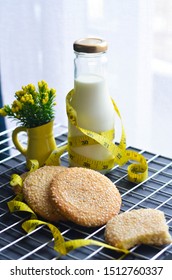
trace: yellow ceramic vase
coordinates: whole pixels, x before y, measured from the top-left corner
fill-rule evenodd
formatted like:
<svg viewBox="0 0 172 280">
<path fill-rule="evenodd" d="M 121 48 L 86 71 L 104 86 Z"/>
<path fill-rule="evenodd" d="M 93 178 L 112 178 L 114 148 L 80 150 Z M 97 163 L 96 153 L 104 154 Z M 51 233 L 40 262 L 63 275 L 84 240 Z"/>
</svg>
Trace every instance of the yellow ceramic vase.
<svg viewBox="0 0 172 280">
<path fill-rule="evenodd" d="M 52 121 L 45 124 L 44 125 L 32 128 L 26 128 L 22 126 L 15 129 L 14 130 L 12 134 L 12 138 L 13 142 L 16 147 L 26 158 L 26 165 L 28 169 L 30 168 L 29 164 L 29 160 L 38 160 L 39 164 L 39 166 L 44 166 L 45 162 L 51 153 L 51 152 L 57 148 L 53 133 L 53 121 Z M 20 142 L 18 138 L 18 134 L 21 132 L 26 132 L 27 134 L 27 147 L 25 148 Z"/>
</svg>

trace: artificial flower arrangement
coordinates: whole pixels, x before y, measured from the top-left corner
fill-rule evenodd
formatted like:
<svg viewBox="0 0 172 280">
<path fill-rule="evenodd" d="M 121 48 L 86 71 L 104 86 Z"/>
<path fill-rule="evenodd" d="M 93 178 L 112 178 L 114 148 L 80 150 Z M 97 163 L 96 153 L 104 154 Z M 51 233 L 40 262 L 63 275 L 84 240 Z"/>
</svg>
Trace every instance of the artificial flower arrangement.
<svg viewBox="0 0 172 280">
<path fill-rule="evenodd" d="M 22 90 L 17 91 L 15 94 L 15 99 L 11 105 L 6 105 L 0 109 L 0 116 L 12 118 L 16 120 L 23 126 L 27 128 L 31 128 L 40 126 L 49 122 L 53 120 L 55 115 L 54 109 L 52 108 L 56 105 L 55 100 L 56 94 L 56 90 L 52 88 L 50 89 L 45 81 L 39 81 L 37 90 L 32 83 L 22 87 Z"/>
</svg>

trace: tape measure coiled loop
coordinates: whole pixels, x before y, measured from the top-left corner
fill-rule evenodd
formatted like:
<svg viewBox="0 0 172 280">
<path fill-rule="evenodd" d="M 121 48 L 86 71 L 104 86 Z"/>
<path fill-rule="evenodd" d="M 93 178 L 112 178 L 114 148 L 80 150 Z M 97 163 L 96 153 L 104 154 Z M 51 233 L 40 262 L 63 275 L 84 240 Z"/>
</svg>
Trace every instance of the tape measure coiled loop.
<svg viewBox="0 0 172 280">
<path fill-rule="evenodd" d="M 137 183 L 141 182 L 147 178 L 148 174 L 148 166 L 146 160 L 143 155 L 140 154 L 135 151 L 126 150 L 126 136 L 123 123 L 122 124 L 122 119 L 118 108 L 113 99 L 112 100 L 113 107 L 121 122 L 121 126 L 122 130 L 121 137 L 119 145 L 116 145 L 113 141 L 114 130 L 112 130 L 98 133 L 82 128 L 78 126 L 77 117 L 77 113 L 71 104 L 72 97 L 74 93 L 74 90 L 71 90 L 68 94 L 66 98 L 66 109 L 69 120 L 74 127 L 83 134 L 81 136 L 73 137 L 68 137 L 68 150 L 69 156 L 74 162 L 80 166 L 91 168 L 99 171 L 105 169 L 112 169 L 116 164 L 121 166 L 125 164 L 129 161 L 134 161 L 137 163 L 132 163 L 128 168 L 128 179 L 133 182 Z M 72 148 L 82 146 L 93 145 L 95 144 L 99 144 L 103 147 L 109 151 L 112 156 L 112 159 L 104 161 L 95 160 L 81 155 L 74 151 Z"/>
</svg>

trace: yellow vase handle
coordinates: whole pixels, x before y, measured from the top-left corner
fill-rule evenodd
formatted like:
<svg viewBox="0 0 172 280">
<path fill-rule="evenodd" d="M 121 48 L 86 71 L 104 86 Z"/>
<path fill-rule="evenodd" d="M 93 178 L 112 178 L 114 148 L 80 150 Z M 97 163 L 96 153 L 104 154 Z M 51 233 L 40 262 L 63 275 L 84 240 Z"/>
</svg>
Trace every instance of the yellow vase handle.
<svg viewBox="0 0 172 280">
<path fill-rule="evenodd" d="M 24 132 L 22 131 L 27 132 L 27 128 L 26 128 L 22 126 L 20 127 L 15 128 L 12 134 L 12 139 L 15 146 L 25 157 L 27 153 L 27 149 L 22 146 L 18 138 L 18 133 L 22 132 Z"/>
</svg>

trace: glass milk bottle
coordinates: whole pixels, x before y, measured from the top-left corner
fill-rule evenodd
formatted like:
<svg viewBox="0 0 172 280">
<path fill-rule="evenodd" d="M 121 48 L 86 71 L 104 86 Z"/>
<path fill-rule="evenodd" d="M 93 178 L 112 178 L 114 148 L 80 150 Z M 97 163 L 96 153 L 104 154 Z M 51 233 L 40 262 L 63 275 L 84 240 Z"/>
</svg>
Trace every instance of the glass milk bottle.
<svg viewBox="0 0 172 280">
<path fill-rule="evenodd" d="M 72 107 L 76 110 L 77 116 L 77 123 L 79 127 L 98 133 L 107 132 L 111 132 L 111 140 L 113 140 L 114 120 L 114 110 L 108 90 L 106 71 L 107 65 L 107 42 L 101 39 L 95 38 L 88 38 L 75 41 L 73 45 L 75 57 L 74 62 L 74 93 L 71 102 Z M 110 168 L 106 165 L 112 158 L 112 154 L 98 143 L 89 145 L 82 145 L 77 144 L 77 137 L 85 135 L 69 121 L 68 126 L 68 139 L 70 144 L 70 139 L 75 139 L 76 141 L 75 145 L 69 145 L 69 162 L 70 166 L 79 166 L 86 167 L 97 170 L 104 173 Z M 104 165 L 100 164 L 103 160 Z"/>
</svg>

